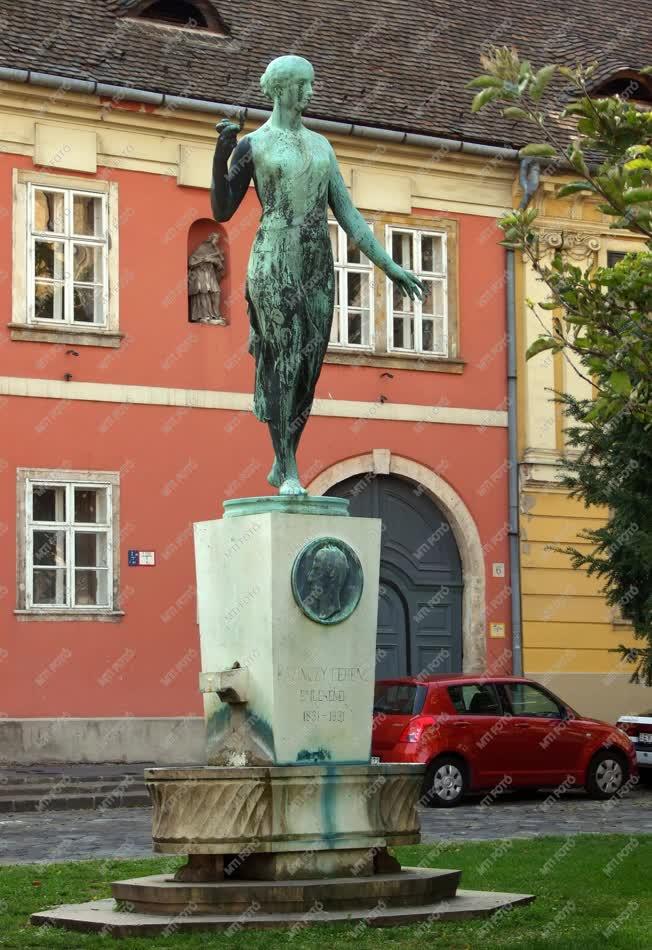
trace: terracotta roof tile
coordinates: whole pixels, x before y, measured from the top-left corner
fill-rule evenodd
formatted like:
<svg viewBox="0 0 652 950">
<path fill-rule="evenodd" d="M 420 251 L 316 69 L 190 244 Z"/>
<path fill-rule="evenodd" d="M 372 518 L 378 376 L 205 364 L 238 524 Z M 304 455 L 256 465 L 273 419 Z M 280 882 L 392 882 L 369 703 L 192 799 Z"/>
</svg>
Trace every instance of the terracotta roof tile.
<svg viewBox="0 0 652 950">
<path fill-rule="evenodd" d="M 29 3 L 0 0 L 0 65 L 88 79 L 209 100 L 266 108 L 269 104 L 260 91 L 258 78 L 271 58 L 291 51 L 308 57 L 316 67 L 316 84 L 310 114 L 318 117 L 481 142 L 521 145 L 524 127 L 505 120 L 493 109 L 472 116 L 466 82 L 480 71 L 479 55 L 490 43 L 514 45 L 537 66 L 553 61 L 571 65 L 598 59 L 602 78 L 624 65 L 637 69 L 652 62 L 652 19 L 642 3 L 626 12 L 611 0 L 473 0 L 375 0 L 210 0 L 229 31 L 225 36 L 199 31 L 166 29 L 131 17 L 128 3 L 118 0 L 33 0 Z"/>
</svg>

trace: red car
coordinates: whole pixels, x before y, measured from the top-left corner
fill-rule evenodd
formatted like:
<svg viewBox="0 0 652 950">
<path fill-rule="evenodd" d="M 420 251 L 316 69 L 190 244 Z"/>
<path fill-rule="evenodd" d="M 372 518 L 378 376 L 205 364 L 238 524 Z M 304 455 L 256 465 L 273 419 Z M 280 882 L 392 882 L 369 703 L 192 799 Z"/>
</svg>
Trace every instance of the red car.
<svg viewBox="0 0 652 950">
<path fill-rule="evenodd" d="M 543 686 L 524 678 L 440 675 L 423 679 L 412 677 L 378 681 L 375 688 L 372 761 L 426 764 L 427 768 L 421 803 L 443 807 L 457 805 L 468 790 L 493 789 L 495 796 L 506 789 L 548 787 L 569 788 L 583 786 L 595 798 L 609 798 L 620 791 L 637 769 L 635 750 L 630 738 L 607 723 L 582 717 Z"/>
</svg>

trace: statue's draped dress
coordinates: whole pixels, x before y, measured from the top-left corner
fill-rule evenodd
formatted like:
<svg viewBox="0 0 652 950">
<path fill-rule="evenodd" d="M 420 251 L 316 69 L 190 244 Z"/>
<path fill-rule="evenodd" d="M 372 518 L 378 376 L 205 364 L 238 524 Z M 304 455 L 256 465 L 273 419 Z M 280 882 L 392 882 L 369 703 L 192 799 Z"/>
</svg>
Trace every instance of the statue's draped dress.
<svg viewBox="0 0 652 950">
<path fill-rule="evenodd" d="M 254 357 L 256 377 L 254 411 L 259 421 L 270 422 L 269 406 L 285 403 L 285 410 L 279 413 L 280 436 L 286 444 L 299 434 L 308 416 L 329 339 L 334 306 L 334 270 L 327 215 L 332 150 L 324 138 L 304 129 L 297 133 L 263 127 L 248 137 L 255 186 L 262 206 L 262 216 L 249 260 L 246 290 L 251 328 L 249 348 Z"/>
</svg>

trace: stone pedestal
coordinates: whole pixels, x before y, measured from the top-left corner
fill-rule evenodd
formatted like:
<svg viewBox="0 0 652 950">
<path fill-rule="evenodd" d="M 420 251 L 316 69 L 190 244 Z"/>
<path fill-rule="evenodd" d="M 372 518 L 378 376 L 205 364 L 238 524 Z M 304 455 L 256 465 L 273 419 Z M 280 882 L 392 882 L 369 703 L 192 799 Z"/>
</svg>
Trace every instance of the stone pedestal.
<svg viewBox="0 0 652 950">
<path fill-rule="evenodd" d="M 381 526 L 380 520 L 348 517 L 346 500 L 326 498 L 288 501 L 280 498 L 246 499 L 226 504 L 224 519 L 195 524 L 198 605 L 207 739 L 207 760 L 210 765 L 241 766 L 322 763 L 369 763 L 371 739 Z M 327 576 L 322 563 L 330 556 L 333 562 Z"/>
<path fill-rule="evenodd" d="M 204 695 L 209 766 L 146 769 L 145 776 L 153 805 L 153 843 L 156 853 L 187 855 L 189 861 L 172 876 L 160 875 L 113 883 L 113 900 L 61 907 L 33 915 L 32 923 L 123 935 L 215 930 L 233 934 L 244 928 L 304 928 L 307 924 L 364 921 L 370 925 L 390 925 L 485 915 L 532 900 L 530 896 L 458 891 L 459 871 L 399 867 L 387 847 L 419 842 L 417 804 L 424 768 L 416 765 L 370 765 L 381 522 L 348 517 L 348 503 L 338 498 L 280 498 L 242 499 L 225 504 L 225 518 L 195 525 L 198 604 L 202 665 L 200 688 Z"/>
<path fill-rule="evenodd" d="M 165 768 L 146 769 L 145 776 L 153 805 L 153 850 L 164 854 L 224 855 L 224 876 L 243 876 L 259 879 L 282 879 L 356 875 L 374 872 L 374 857 L 389 846 L 419 842 L 419 824 L 416 806 L 424 770 L 420 766 L 383 764 L 378 766 L 351 766 L 341 765 L 234 769 L 219 767 L 181 769 Z"/>
</svg>

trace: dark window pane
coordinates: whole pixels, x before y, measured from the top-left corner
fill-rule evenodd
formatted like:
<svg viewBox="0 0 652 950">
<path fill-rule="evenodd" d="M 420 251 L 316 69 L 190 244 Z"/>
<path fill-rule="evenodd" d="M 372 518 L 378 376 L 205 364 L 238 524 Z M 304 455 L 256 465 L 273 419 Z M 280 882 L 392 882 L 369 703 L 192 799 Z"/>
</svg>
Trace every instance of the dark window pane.
<svg viewBox="0 0 652 950">
<path fill-rule="evenodd" d="M 62 321 L 64 318 L 63 307 L 64 296 L 62 283 L 44 283 L 36 281 L 34 287 L 34 316 L 36 320 L 53 320 Z"/>
<path fill-rule="evenodd" d="M 34 241 L 34 259 L 35 277 L 40 278 L 62 280 L 64 276 L 64 247 L 63 242 L 52 242 L 40 240 Z"/>
<path fill-rule="evenodd" d="M 422 320 L 422 349 L 425 351 L 432 351 L 434 347 L 433 322 L 429 320 Z"/>
<path fill-rule="evenodd" d="M 74 322 L 88 323 L 101 322 L 100 306 L 101 302 L 101 290 L 98 288 L 87 288 L 75 286 L 73 291 L 74 299 Z"/>
<path fill-rule="evenodd" d="M 348 342 L 352 344 L 358 344 L 362 343 L 362 314 L 348 313 Z"/>
<path fill-rule="evenodd" d="M 73 244 L 73 265 L 74 281 L 82 283 L 102 283 L 102 261 L 103 249 L 100 247 L 81 244 Z"/>
<path fill-rule="evenodd" d="M 422 710 L 427 690 L 426 687 L 409 684 L 376 684 L 374 700 L 374 711 L 387 714 L 416 715 Z"/>
<path fill-rule="evenodd" d="M 413 330 L 413 324 L 411 316 L 403 318 L 399 317 L 395 317 L 393 321 L 393 346 L 397 348 L 410 349 L 414 349 Z"/>
<path fill-rule="evenodd" d="M 94 570 L 83 569 L 75 571 L 75 606 L 83 605 L 108 606 L 108 572 L 104 570 Z"/>
<path fill-rule="evenodd" d="M 33 587 L 32 600 L 35 605 L 56 605 L 61 606 L 66 604 L 66 569 L 49 569 L 35 568 L 33 574 Z"/>
<path fill-rule="evenodd" d="M 156 20 L 173 25 L 205 29 L 208 25 L 203 14 L 197 6 L 185 0 L 157 0 L 153 4 L 148 4 L 140 15 L 142 18 Z"/>
<path fill-rule="evenodd" d="M 107 567 L 106 549 L 107 545 L 107 537 L 105 533 L 85 532 L 75 532 L 75 565 L 78 567 Z"/>
<path fill-rule="evenodd" d="M 399 232 L 394 231 L 392 234 L 392 258 L 404 268 L 411 270 L 413 269 L 413 256 L 412 252 L 413 242 L 411 233 Z"/>
<path fill-rule="evenodd" d="M 64 229 L 64 197 L 63 193 L 35 190 L 34 195 L 34 226 L 36 230 L 63 233 Z"/>
<path fill-rule="evenodd" d="M 488 684 L 478 684 L 474 683 L 452 686 L 448 687 L 449 696 L 457 712 L 463 715 L 502 715 L 494 685 Z"/>
<path fill-rule="evenodd" d="M 90 523 L 106 523 L 107 511 L 106 505 L 107 501 L 106 490 L 93 488 L 88 489 L 75 487 L 75 522 L 83 524 Z"/>
<path fill-rule="evenodd" d="M 102 198 L 95 196 L 74 194 L 73 199 L 73 229 L 75 234 L 80 235 L 97 236 L 101 235 L 102 229 Z"/>
<path fill-rule="evenodd" d="M 369 275 L 350 271 L 347 275 L 347 302 L 349 307 L 358 308 L 366 308 L 369 304 Z"/>
<path fill-rule="evenodd" d="M 66 556 L 65 531 L 52 531 L 34 530 L 33 535 L 33 562 L 34 566 L 50 565 L 62 566 L 66 566 Z"/>
<path fill-rule="evenodd" d="M 423 271 L 431 273 L 441 273 L 443 270 L 443 244 L 441 236 L 422 234 L 421 239 L 421 266 Z"/>
<path fill-rule="evenodd" d="M 530 716 L 544 718 L 560 718 L 562 714 L 560 707 L 552 698 L 535 686 L 525 683 L 507 683 L 505 688 L 511 704 L 513 715 L 518 716 Z"/>
<path fill-rule="evenodd" d="M 58 522 L 65 521 L 65 486 L 47 486 L 37 485 L 32 487 L 32 501 L 33 521 L 39 521 Z"/>
</svg>

